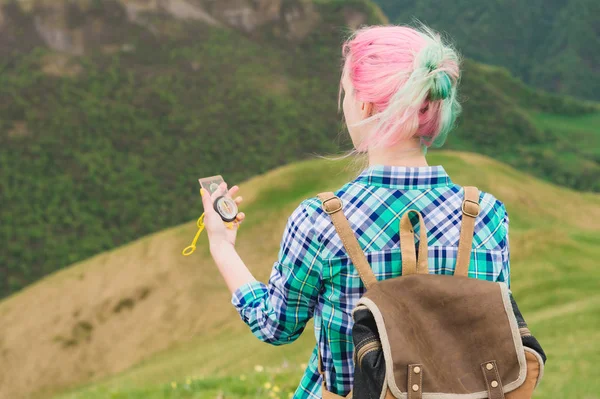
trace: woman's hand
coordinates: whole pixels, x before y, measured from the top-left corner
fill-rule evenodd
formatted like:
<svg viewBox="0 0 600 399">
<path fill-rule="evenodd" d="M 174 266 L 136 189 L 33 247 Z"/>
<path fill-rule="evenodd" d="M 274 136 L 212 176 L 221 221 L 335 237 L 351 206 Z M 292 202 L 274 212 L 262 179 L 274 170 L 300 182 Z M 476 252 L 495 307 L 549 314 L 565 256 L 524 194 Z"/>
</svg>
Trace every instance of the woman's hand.
<svg viewBox="0 0 600 399">
<path fill-rule="evenodd" d="M 239 186 L 234 186 L 227 192 L 227 183 L 223 182 L 215 192 L 211 195 L 205 190 L 201 189 L 203 208 L 204 206 L 204 221 L 205 229 L 207 233 L 211 250 L 217 250 L 225 245 L 230 245 L 234 247 L 238 228 L 246 215 L 242 212 L 238 213 L 235 221 L 228 223 L 224 222 L 219 214 L 214 210 L 213 203 L 218 196 L 225 195 L 232 199 L 239 189 Z M 234 201 L 238 206 L 242 201 L 242 197 L 238 196 Z"/>
</svg>

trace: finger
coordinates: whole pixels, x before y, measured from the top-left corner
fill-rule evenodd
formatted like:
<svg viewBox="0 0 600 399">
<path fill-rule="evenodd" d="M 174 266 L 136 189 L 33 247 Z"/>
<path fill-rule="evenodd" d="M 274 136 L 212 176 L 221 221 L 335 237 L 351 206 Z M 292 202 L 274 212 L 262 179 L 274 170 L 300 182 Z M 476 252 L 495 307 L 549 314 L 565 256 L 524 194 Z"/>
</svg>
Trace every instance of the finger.
<svg viewBox="0 0 600 399">
<path fill-rule="evenodd" d="M 214 190 L 210 196 L 213 202 L 225 192 L 225 190 L 223 190 L 223 186 L 225 183 L 226 182 L 221 182 L 215 191 Z"/>
<path fill-rule="evenodd" d="M 241 196 L 237 196 L 239 197 L 235 198 L 234 202 L 238 205 L 243 201 L 243 198 Z"/>
<path fill-rule="evenodd" d="M 218 197 L 224 195 L 226 192 L 227 194 L 227 184 L 226 182 L 222 182 L 214 193 L 212 197 L 213 201 Z"/>
<path fill-rule="evenodd" d="M 240 221 L 240 222 L 244 220 L 246 215 L 242 212 L 239 212 L 236 217 L 236 220 Z"/>
<path fill-rule="evenodd" d="M 212 205 L 212 198 L 204 188 L 201 188 L 201 192 L 202 202 L 205 214 L 210 214 L 213 212 L 215 212 Z"/>
<path fill-rule="evenodd" d="M 228 193 L 227 194 L 229 197 L 234 198 L 238 191 L 240 191 L 240 187 L 238 186 L 234 186 L 230 188 Z"/>
<path fill-rule="evenodd" d="M 222 182 L 210 195 L 211 200 L 214 202 L 217 197 L 221 195 L 221 188 Z"/>
<path fill-rule="evenodd" d="M 233 198 L 235 194 L 239 191 L 239 186 L 235 185 L 229 190 L 228 195 L 232 198 Z"/>
</svg>

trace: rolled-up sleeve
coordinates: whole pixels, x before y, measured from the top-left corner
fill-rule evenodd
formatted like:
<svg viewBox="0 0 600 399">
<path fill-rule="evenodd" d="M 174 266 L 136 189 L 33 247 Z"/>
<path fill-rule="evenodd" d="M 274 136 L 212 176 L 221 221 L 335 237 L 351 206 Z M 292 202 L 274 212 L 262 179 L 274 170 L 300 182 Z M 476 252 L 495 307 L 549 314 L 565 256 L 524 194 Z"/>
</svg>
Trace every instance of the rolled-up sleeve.
<svg viewBox="0 0 600 399">
<path fill-rule="evenodd" d="M 320 246 L 314 228 L 314 222 L 311 217 L 314 210 L 307 205 L 308 200 L 301 203 L 288 219 L 280 245 L 278 258 L 275 262 L 267 285 L 257 281 L 247 283 L 236 290 L 232 296 L 232 303 L 242 319 L 250 328 L 255 336 L 265 342 L 275 345 L 280 345 L 292 342 L 300 336 L 308 321 L 312 317 L 320 289 L 322 266 L 320 258 Z"/>
<path fill-rule="evenodd" d="M 510 289 L 510 258 L 509 235 L 509 219 L 507 211 L 503 203 L 502 208 L 502 226 L 504 230 L 504 236 L 501 248 L 502 258 L 502 271 L 503 279 L 506 284 Z"/>
</svg>

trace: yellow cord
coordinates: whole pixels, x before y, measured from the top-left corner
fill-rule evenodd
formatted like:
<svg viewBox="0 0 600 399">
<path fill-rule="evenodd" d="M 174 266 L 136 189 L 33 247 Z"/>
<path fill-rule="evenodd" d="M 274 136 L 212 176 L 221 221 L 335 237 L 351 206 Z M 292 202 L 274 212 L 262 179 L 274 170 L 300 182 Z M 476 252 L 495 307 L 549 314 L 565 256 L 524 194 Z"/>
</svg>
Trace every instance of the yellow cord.
<svg viewBox="0 0 600 399">
<path fill-rule="evenodd" d="M 205 226 L 203 220 L 204 216 L 204 212 L 199 218 L 197 221 L 197 224 L 198 230 L 193 240 L 191 245 L 183 249 L 182 253 L 184 256 L 188 256 L 192 254 L 196 249 L 196 244 L 202 231 L 204 230 Z M 234 223 L 232 222 L 228 222 L 224 224 L 226 224 L 227 228 L 232 229 L 234 228 Z M 239 228 L 239 223 L 238 226 Z"/>
<path fill-rule="evenodd" d="M 199 218 L 197 221 L 197 224 L 198 230 L 193 240 L 191 245 L 185 248 L 182 252 L 183 256 L 188 256 L 192 254 L 195 250 L 197 241 L 201 233 L 204 229 L 204 224 L 203 220 L 204 216 L 204 212 Z"/>
</svg>

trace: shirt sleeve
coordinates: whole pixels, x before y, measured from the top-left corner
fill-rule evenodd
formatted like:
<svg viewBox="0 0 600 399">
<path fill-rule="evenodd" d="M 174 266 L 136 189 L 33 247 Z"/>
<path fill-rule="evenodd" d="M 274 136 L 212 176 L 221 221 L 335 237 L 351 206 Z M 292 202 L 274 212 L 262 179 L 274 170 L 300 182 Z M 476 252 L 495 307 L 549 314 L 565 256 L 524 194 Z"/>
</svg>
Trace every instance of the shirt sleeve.
<svg viewBox="0 0 600 399">
<path fill-rule="evenodd" d="M 501 207 L 502 225 L 504 232 L 503 245 L 501 246 L 502 258 L 502 274 L 506 283 L 510 290 L 510 258 L 509 235 L 509 217 L 506 209 L 503 203 Z"/>
<path fill-rule="evenodd" d="M 322 265 L 320 258 L 320 247 L 311 217 L 311 210 L 304 200 L 288 219 L 280 245 L 278 258 L 275 262 L 267 285 L 257 281 L 250 282 L 237 289 L 232 296 L 232 303 L 242 319 L 251 329 L 253 334 L 262 341 L 275 345 L 290 343 L 297 339 L 304 329 L 308 320 L 312 317 L 320 289 Z"/>
</svg>

